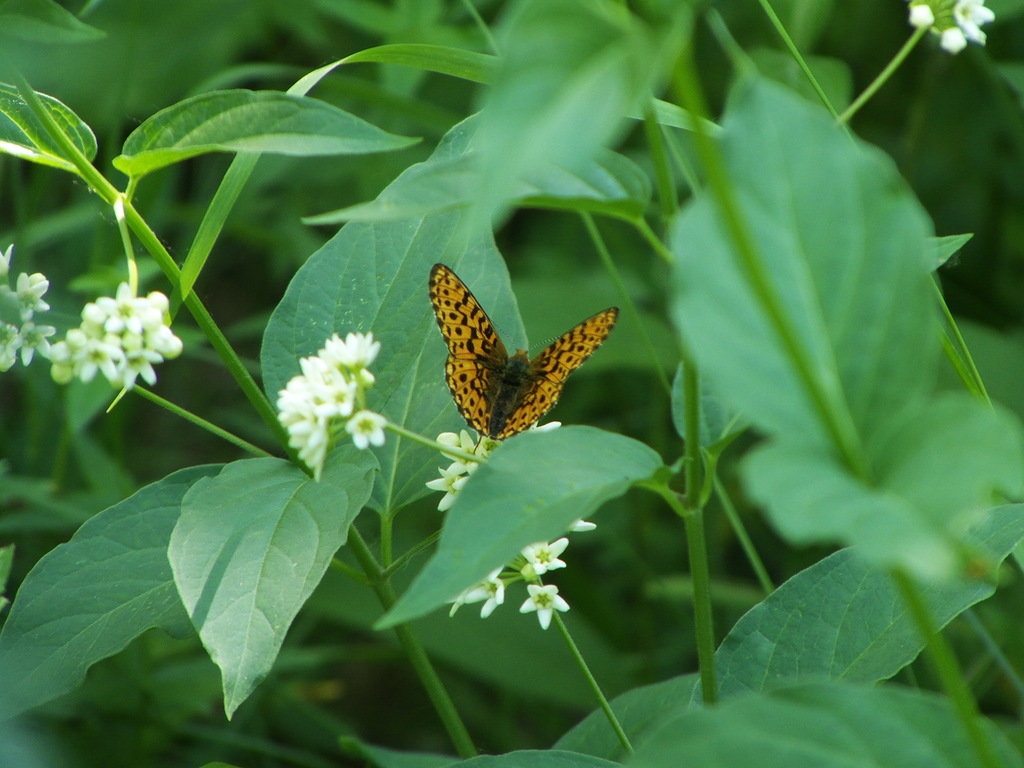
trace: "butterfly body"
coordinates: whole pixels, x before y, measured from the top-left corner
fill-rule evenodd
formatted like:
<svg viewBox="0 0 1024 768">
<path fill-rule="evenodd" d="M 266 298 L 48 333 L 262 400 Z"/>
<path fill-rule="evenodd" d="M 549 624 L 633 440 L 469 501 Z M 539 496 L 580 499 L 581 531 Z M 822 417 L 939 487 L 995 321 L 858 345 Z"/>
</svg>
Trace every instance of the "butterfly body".
<svg viewBox="0 0 1024 768">
<path fill-rule="evenodd" d="M 451 269 L 441 264 L 435 264 L 431 271 L 429 284 L 430 296 L 436 319 L 449 352 L 446 364 L 446 380 L 460 413 L 475 430 L 492 438 L 503 439 L 527 429 L 556 404 L 565 380 L 608 336 L 617 318 L 618 308 L 610 308 L 580 323 L 543 350 L 532 361 L 523 349 L 510 356 L 487 315 L 466 286 Z"/>
</svg>

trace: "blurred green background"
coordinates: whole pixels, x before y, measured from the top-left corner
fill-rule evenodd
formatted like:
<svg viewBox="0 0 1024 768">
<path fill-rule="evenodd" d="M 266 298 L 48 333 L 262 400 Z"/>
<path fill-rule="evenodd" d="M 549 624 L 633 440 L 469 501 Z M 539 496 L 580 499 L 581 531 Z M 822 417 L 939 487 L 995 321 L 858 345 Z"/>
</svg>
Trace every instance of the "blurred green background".
<svg viewBox="0 0 1024 768">
<path fill-rule="evenodd" d="M 390 637 L 367 629 L 380 611 L 368 592 L 330 575 L 293 627 L 275 671 L 229 724 L 221 713 L 217 672 L 195 640 L 174 640 L 154 632 L 94 669 L 77 693 L 37 710 L 18 735 L 39 750 L 26 766 L 187 766 L 218 759 L 250 766 L 347 764 L 337 745 L 341 734 L 406 750 L 447 750 L 447 743 L 425 696 Z M 938 234 L 975 233 L 958 257 L 939 273 L 946 294 L 994 397 L 1024 417 L 1024 119 L 1024 8 L 1015 0 L 988 3 L 998 14 L 987 45 L 950 58 L 928 38 L 853 122 L 854 132 L 888 152 L 932 216 Z M 63 100 L 93 128 L 100 144 L 97 167 L 120 183 L 109 162 L 138 122 L 187 95 L 216 88 L 284 89 L 309 70 L 375 44 L 415 41 L 487 51 L 486 43 L 460 0 L 178 0 L 104 0 L 84 4 L 83 20 L 107 33 L 105 40 L 76 46 L 25 45 L 11 52 L 35 88 Z M 471 83 L 391 65 L 359 64 L 332 74 L 312 93 L 395 133 L 424 137 L 423 144 L 398 153 L 330 159 L 262 158 L 196 288 L 236 348 L 255 366 L 263 326 L 294 272 L 334 231 L 304 225 L 299 218 L 370 199 L 403 169 L 425 157 L 448 128 L 474 110 L 480 90 Z M 111 391 L 103 382 L 60 389 L 39 365 L 0 374 L 0 541 L 18 544 L 9 594 L 35 561 L 96 512 L 179 467 L 238 459 L 240 452 L 135 396 L 104 415 Z M 675 608 L 689 590 L 679 526 L 641 494 L 629 494 L 602 513 L 599 530 L 575 547 L 560 588 L 573 597 L 573 619 L 597 674 L 612 693 L 695 669 L 689 617 Z M 560 645 L 510 609 L 481 624 L 470 607 L 452 621 L 440 616 L 423 621 L 423 633 L 483 750 L 546 746 L 591 708 L 582 683 L 564 663 Z M 124 275 L 120 244 L 109 210 L 67 175 L 1 155 L 0 160 L 0 242 L 16 242 L 13 270 L 46 273 L 55 325 L 70 327 L 85 300 L 111 292 Z M 522 209 L 496 234 L 534 347 L 617 299 L 577 216 Z M 781 0 L 774 5 L 835 101 L 844 104 L 876 75 L 909 35 L 903 0 Z M 616 430 L 643 440 L 672 461 L 681 450 L 669 419 L 669 403 L 629 329 L 620 329 L 570 383 L 554 417 Z M 175 329 L 187 342 L 184 356 L 159 368 L 158 392 L 256 443 L 270 445 L 268 435 L 183 314 Z M 210 154 L 145 178 L 135 202 L 174 256 L 183 257 L 206 205 L 231 159 Z M 675 367 L 674 345 L 663 311 L 664 266 L 629 228 L 603 220 L 599 224 L 669 371 Z M 759 598 L 756 584 L 719 510 L 712 508 L 708 525 L 720 632 Z M 763 71 L 803 92 L 808 90 L 756 4 L 727 0 L 712 3 L 737 41 Z M 978 609 L 1013 663 L 1024 666 L 1015 607 L 1024 595 L 1018 579 Z M 1000 688 L 991 665 L 978 663 L 977 639 L 959 623 L 951 629 L 989 713 L 1015 711 L 1015 693 Z M 696 56 L 708 95 L 717 112 L 733 75 L 718 35 L 703 21 L 697 24 Z M 784 548 L 750 508 L 742 513 L 775 581 L 781 581 L 822 554 Z M 402 513 L 399 529 L 409 544 L 438 527 L 434 497 Z M 628 135 L 621 150 L 647 168 L 642 129 Z M 497 22 L 510 4 L 495 0 L 473 2 L 488 24 Z M 155 267 L 142 261 L 145 288 L 169 291 Z M 722 476 L 735 486 L 728 463 Z"/>
</svg>

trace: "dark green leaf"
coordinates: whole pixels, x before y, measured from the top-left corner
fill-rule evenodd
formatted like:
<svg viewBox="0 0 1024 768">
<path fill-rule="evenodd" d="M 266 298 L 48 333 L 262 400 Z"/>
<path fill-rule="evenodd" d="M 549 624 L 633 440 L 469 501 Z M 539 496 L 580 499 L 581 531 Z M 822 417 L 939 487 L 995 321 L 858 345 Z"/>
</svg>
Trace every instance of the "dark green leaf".
<svg viewBox="0 0 1024 768">
<path fill-rule="evenodd" d="M 215 474 L 219 467 L 203 466 L 179 471 L 140 490 L 134 495 L 88 520 L 69 541 L 45 555 L 25 578 L 0 636 L 0 719 L 53 698 L 77 687 L 92 664 L 116 653 L 150 627 L 159 627 L 176 634 L 187 632 L 188 619 L 181 605 L 167 558 L 168 541 L 179 516 L 181 500 L 194 483 Z"/>
<path fill-rule="evenodd" d="M 36 43 L 68 44 L 95 41 L 105 37 L 105 33 L 82 22 L 75 16 L 52 0 L 0 0 L 0 40 L 6 37 Z"/>
<path fill-rule="evenodd" d="M 346 540 L 349 526 L 369 496 L 375 464 L 373 455 L 349 445 L 330 455 L 320 482 L 313 481 L 293 465 L 278 459 L 250 459 L 227 464 L 218 475 L 196 483 L 183 500 L 181 517 L 171 537 L 168 556 L 184 604 L 209 654 L 222 670 L 226 711 L 229 717 L 270 670 L 292 620 L 321 579 L 333 555 Z"/>
<path fill-rule="evenodd" d="M 417 139 L 390 134 L 351 114 L 331 105 L 311 98 L 271 91 L 252 91 L 239 89 L 206 93 L 188 98 L 153 115 L 136 128 L 125 141 L 122 154 L 112 161 L 117 169 L 136 178 L 173 163 L 208 152 L 260 152 L 302 156 L 370 153 L 399 149 L 415 143 Z"/>
<path fill-rule="evenodd" d="M 0 151 L 26 160 L 72 172 L 77 172 L 73 164 L 50 137 L 43 125 L 32 112 L 15 87 L 7 84 L 0 83 Z M 89 127 L 68 107 L 56 99 L 42 93 L 38 94 L 44 106 L 69 139 L 90 161 L 95 157 L 97 149 L 95 137 Z"/>
</svg>

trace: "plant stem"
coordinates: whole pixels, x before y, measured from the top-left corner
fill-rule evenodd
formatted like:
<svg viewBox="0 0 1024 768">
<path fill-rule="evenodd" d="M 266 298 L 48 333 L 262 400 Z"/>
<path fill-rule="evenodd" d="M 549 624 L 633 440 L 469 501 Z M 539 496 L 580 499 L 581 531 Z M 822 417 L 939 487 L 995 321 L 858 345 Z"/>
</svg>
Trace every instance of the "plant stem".
<svg viewBox="0 0 1024 768">
<path fill-rule="evenodd" d="M 644 112 L 644 130 L 652 161 L 661 216 L 666 220 L 672 216 L 678 207 L 678 200 L 670 166 L 665 148 L 664 140 L 652 100 L 648 100 Z"/>
<path fill-rule="evenodd" d="M 249 453 L 262 457 L 272 457 L 270 453 L 259 447 L 239 437 L 174 403 L 161 397 L 140 385 L 135 385 L 131 390 L 146 399 L 205 430 L 219 437 Z"/>
<path fill-rule="evenodd" d="M 851 118 L 887 81 L 898 67 L 906 58 L 917 43 L 927 31 L 927 28 L 917 28 L 893 58 L 882 71 L 842 114 L 837 117 L 837 122 L 842 125 L 848 123 Z"/>
<path fill-rule="evenodd" d="M 392 627 L 411 665 L 424 687 L 448 734 L 459 756 L 467 759 L 476 755 L 477 750 L 448 693 L 418 638 L 407 622 Z M 395 604 L 396 596 L 390 584 L 384 579 L 382 570 L 355 526 L 350 526 L 348 544 L 367 576 L 385 612 Z"/>
<path fill-rule="evenodd" d="M 581 653 L 564 623 L 558 613 L 554 613 L 553 618 L 556 626 L 560 632 L 571 654 L 579 667 L 624 750 L 628 755 L 632 755 L 634 750 L 628 737 Z"/>
<path fill-rule="evenodd" d="M 464 461 L 469 461 L 475 463 L 481 463 L 487 459 L 480 457 L 457 448 L 446 446 L 409 430 L 395 423 L 388 421 L 384 428 L 390 431 L 412 441 L 437 450 L 450 457 Z"/>
<path fill-rule="evenodd" d="M 745 527 L 737 512 L 733 502 L 717 474 L 713 479 L 715 493 L 746 556 L 760 584 L 766 595 L 774 591 L 775 587 L 756 549 L 753 544 Z"/>
<path fill-rule="evenodd" d="M 837 112 L 814 75 L 791 37 L 770 3 L 766 0 L 758 0 L 758 1 L 773 27 L 797 64 L 821 102 L 833 117 L 837 117 Z"/>
<path fill-rule="evenodd" d="M 668 265 L 674 263 L 674 255 L 664 244 L 651 229 L 645 220 L 641 218 L 632 222 L 639 233 L 648 243 L 657 255 L 661 257 Z"/>
<path fill-rule="evenodd" d="M 580 211 L 580 216 L 589 235 L 607 272 L 615 285 L 621 298 L 624 308 L 628 312 L 639 331 L 653 368 L 666 393 L 671 394 L 671 385 L 666 374 L 661 365 L 647 329 L 647 325 L 641 317 L 628 291 L 600 233 L 590 213 Z"/>
<path fill-rule="evenodd" d="M 906 572 L 895 568 L 891 574 L 924 643 L 926 651 L 947 695 L 952 702 L 980 764 L 986 768 L 999 768 L 1000 764 L 986 737 L 976 703 L 963 676 L 957 660 L 950 646 L 937 627 L 918 586 Z"/>
</svg>

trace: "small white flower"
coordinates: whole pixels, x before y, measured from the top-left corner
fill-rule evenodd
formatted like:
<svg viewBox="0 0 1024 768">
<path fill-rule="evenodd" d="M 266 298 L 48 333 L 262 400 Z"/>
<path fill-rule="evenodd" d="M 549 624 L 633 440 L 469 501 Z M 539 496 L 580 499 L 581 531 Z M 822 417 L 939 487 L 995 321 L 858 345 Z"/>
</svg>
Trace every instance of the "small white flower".
<svg viewBox="0 0 1024 768">
<path fill-rule="evenodd" d="M 4 250 L 0 251 L 0 280 L 5 280 L 8 274 L 13 253 L 13 243 Z"/>
<path fill-rule="evenodd" d="M 387 422 L 383 415 L 367 410 L 363 410 L 354 414 L 348 421 L 345 428 L 352 436 L 353 442 L 358 449 L 367 449 L 369 445 L 382 446 L 385 441 L 384 427 Z"/>
<path fill-rule="evenodd" d="M 943 49 L 952 54 L 956 54 L 966 47 L 967 41 L 963 32 L 960 28 L 955 26 L 947 29 L 942 32 L 940 38 L 940 45 Z"/>
<path fill-rule="evenodd" d="M 580 519 L 578 519 L 569 525 L 569 532 L 588 532 L 593 530 L 597 527 L 595 523 Z"/>
<path fill-rule="evenodd" d="M 541 628 L 545 630 L 550 626 L 552 616 L 554 611 L 565 612 L 570 609 L 569 604 L 559 595 L 557 585 L 544 585 L 528 584 L 527 588 L 529 595 L 528 599 L 521 605 L 520 612 L 525 613 L 536 611 Z"/>
<path fill-rule="evenodd" d="M 490 573 L 483 581 L 464 591 L 453 600 L 453 605 L 448 616 L 453 616 L 461 605 L 485 601 L 480 614 L 481 618 L 487 618 L 495 609 L 504 602 L 505 586 L 503 581 L 498 577 L 503 568 L 499 567 Z"/>
<path fill-rule="evenodd" d="M 909 6 L 909 23 L 916 28 L 930 28 L 935 22 L 934 14 L 930 6 L 925 3 L 916 3 Z"/>
<path fill-rule="evenodd" d="M 56 328 L 48 325 L 37 325 L 30 321 L 26 321 L 22 326 L 20 334 L 22 340 L 21 355 L 23 365 L 29 365 L 33 358 L 33 353 L 38 350 L 41 357 L 48 358 L 50 349 L 48 338 L 56 333 Z"/>
<path fill-rule="evenodd" d="M 43 274 L 39 273 L 27 274 L 22 272 L 18 277 L 16 285 L 16 291 L 19 304 L 21 308 L 22 320 L 29 320 L 36 311 L 47 311 L 51 307 L 40 298 L 45 294 L 49 286 L 49 282 Z"/>
<path fill-rule="evenodd" d="M 438 504 L 438 511 L 445 512 L 451 507 L 462 488 L 468 480 L 467 469 L 466 465 L 456 460 L 446 469 L 439 468 L 441 477 L 425 483 L 430 490 L 444 491 L 445 495 Z"/>
<path fill-rule="evenodd" d="M 380 343 L 373 340 L 372 333 L 363 334 L 349 332 L 343 342 L 336 333 L 325 343 L 325 347 L 320 351 L 320 355 L 330 363 L 354 370 L 370 365 L 376 357 L 380 349 Z"/>
<path fill-rule="evenodd" d="M 568 547 L 568 538 L 562 537 L 553 542 L 539 542 L 529 545 L 521 550 L 521 554 L 527 560 L 527 564 L 521 569 L 521 573 L 527 578 L 541 575 L 551 570 L 566 567 L 566 563 L 557 557 Z"/>
<path fill-rule="evenodd" d="M 995 13 L 984 5 L 984 0 L 958 0 L 953 10 L 954 18 L 967 40 L 984 45 L 987 36 L 981 31 L 980 26 L 991 22 L 995 19 Z"/>
</svg>

